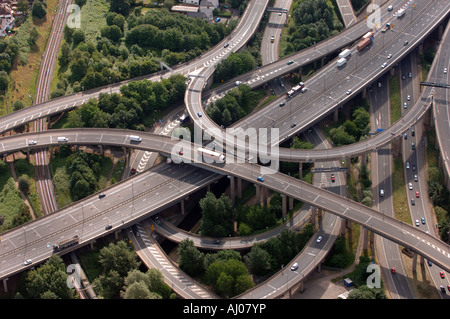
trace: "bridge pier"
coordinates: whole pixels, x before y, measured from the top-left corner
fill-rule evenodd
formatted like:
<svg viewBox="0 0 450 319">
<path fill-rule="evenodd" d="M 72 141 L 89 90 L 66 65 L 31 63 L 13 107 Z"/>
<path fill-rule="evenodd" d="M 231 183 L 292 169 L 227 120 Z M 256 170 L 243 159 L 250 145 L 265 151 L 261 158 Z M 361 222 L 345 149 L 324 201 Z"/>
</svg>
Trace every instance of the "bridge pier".
<svg viewBox="0 0 450 319">
<path fill-rule="evenodd" d="M 302 162 L 299 162 L 299 179 L 302 180 L 302 173 L 303 171 L 302 166 Z"/>
<path fill-rule="evenodd" d="M 311 223 L 313 227 L 314 231 L 315 230 L 316 220 L 316 213 L 317 209 L 316 207 L 312 207 L 311 210 Z"/>
<path fill-rule="evenodd" d="M 319 230 L 322 229 L 323 212 L 324 211 L 320 208 L 318 208 L 317 210 L 318 224 L 318 228 Z"/>
<path fill-rule="evenodd" d="M 368 229 L 364 227 L 363 228 L 363 248 L 364 254 L 367 254 L 368 244 Z"/>
<path fill-rule="evenodd" d="M 289 210 L 292 210 L 294 206 L 293 204 L 294 202 L 294 198 L 293 197 L 289 197 Z"/>
<path fill-rule="evenodd" d="M 184 200 L 185 202 L 184 197 L 182 200 L 181 198 L 180 205 L 181 213 L 184 217 L 185 213 L 185 205 Z"/>
<path fill-rule="evenodd" d="M 254 185 L 256 189 L 256 203 L 259 203 L 260 201 L 260 196 L 261 186 L 257 184 L 254 184 Z"/>
<path fill-rule="evenodd" d="M 5 278 L 4 280 L 3 278 L 3 287 L 6 294 L 8 291 L 7 282 L 9 278 Z"/>
<path fill-rule="evenodd" d="M 282 215 L 284 218 L 287 214 L 287 206 L 286 199 L 287 201 L 286 195 L 282 194 L 281 193 L 282 201 Z"/>
<path fill-rule="evenodd" d="M 230 196 L 233 206 L 235 203 L 235 177 L 230 175 L 229 177 L 230 181 Z"/>
<path fill-rule="evenodd" d="M 413 252 L 413 260 L 412 269 L 413 273 L 416 273 L 417 267 L 417 253 L 415 252 Z"/>
<path fill-rule="evenodd" d="M 333 113 L 333 120 L 334 122 L 338 122 L 339 109 L 335 109 L 335 111 Z"/>
<path fill-rule="evenodd" d="M 242 179 L 240 178 L 236 178 L 237 180 L 237 195 L 240 200 L 242 197 Z"/>
<path fill-rule="evenodd" d="M 367 88 L 366 87 L 362 90 L 361 95 L 362 93 L 362 97 L 364 100 L 367 96 Z"/>
</svg>

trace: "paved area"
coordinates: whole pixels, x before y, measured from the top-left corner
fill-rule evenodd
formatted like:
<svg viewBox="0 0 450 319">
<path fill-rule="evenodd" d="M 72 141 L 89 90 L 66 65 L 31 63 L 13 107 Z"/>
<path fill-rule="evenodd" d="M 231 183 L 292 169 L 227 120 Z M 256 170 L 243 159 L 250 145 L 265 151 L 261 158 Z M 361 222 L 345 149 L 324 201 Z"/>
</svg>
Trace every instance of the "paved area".
<svg viewBox="0 0 450 319">
<path fill-rule="evenodd" d="M 343 282 L 343 280 L 339 280 L 334 283 L 332 280 L 336 278 L 341 277 L 346 273 L 350 271 L 347 270 L 343 271 L 338 271 L 326 270 L 322 269 L 320 273 L 316 271 L 310 275 L 309 279 L 305 282 L 304 287 L 304 293 L 298 292 L 293 294 L 291 299 L 337 299 L 341 294 L 345 294 L 351 291 L 354 287 L 346 287 Z"/>
</svg>

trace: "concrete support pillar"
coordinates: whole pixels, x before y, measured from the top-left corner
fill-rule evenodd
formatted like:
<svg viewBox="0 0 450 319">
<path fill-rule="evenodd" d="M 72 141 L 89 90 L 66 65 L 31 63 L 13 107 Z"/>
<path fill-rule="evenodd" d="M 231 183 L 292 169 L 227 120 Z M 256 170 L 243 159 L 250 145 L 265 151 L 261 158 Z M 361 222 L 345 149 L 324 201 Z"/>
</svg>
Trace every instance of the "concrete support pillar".
<svg viewBox="0 0 450 319">
<path fill-rule="evenodd" d="M 299 287 L 298 291 L 302 293 L 304 292 L 304 281 L 303 280 L 299 283 Z"/>
<path fill-rule="evenodd" d="M 367 155 L 365 152 L 362 156 L 361 154 L 361 164 L 366 166 L 367 164 Z"/>
<path fill-rule="evenodd" d="M 346 233 L 346 226 L 347 222 L 346 219 L 342 218 L 340 219 L 341 221 L 341 225 L 340 234 L 343 235 Z"/>
<path fill-rule="evenodd" d="M 294 206 L 293 204 L 294 202 L 294 198 L 293 197 L 289 197 L 289 210 L 292 210 Z"/>
<path fill-rule="evenodd" d="M 418 52 L 419 54 L 423 53 L 423 43 L 420 43 L 418 47 Z"/>
<path fill-rule="evenodd" d="M 390 75 L 393 76 L 395 75 L 395 68 L 391 68 L 390 71 Z"/>
<path fill-rule="evenodd" d="M 299 162 L 299 179 L 302 180 L 303 169 L 302 168 L 302 162 Z"/>
<path fill-rule="evenodd" d="M 235 177 L 233 176 L 231 176 L 229 177 L 230 181 L 230 197 L 233 204 L 235 203 Z"/>
<path fill-rule="evenodd" d="M 317 270 L 320 274 L 321 270 L 321 262 L 319 262 L 317 266 Z"/>
<path fill-rule="evenodd" d="M 362 94 L 362 98 L 365 99 L 367 96 L 367 88 L 364 88 L 361 93 Z"/>
<path fill-rule="evenodd" d="M 184 197 L 180 202 L 181 215 L 182 214 L 184 217 L 185 213 L 185 202 Z"/>
<path fill-rule="evenodd" d="M 438 28 L 438 38 L 441 39 L 443 35 L 444 29 L 444 25 L 442 24 L 440 24 Z"/>
<path fill-rule="evenodd" d="M 318 223 L 319 230 L 320 229 L 322 229 L 322 225 L 323 215 L 324 214 L 323 210 L 319 208 L 317 211 Z"/>
<path fill-rule="evenodd" d="M 9 278 L 5 278 L 4 280 L 3 278 L 3 285 L 5 293 L 9 292 L 8 291 L 7 282 Z"/>
<path fill-rule="evenodd" d="M 96 248 L 94 247 L 95 241 L 91 241 L 90 244 L 91 251 L 92 250 L 94 250 Z"/>
<path fill-rule="evenodd" d="M 117 229 L 114 233 L 114 237 L 116 241 L 118 240 L 120 232 L 121 232 L 120 228 L 118 231 Z"/>
<path fill-rule="evenodd" d="M 282 201 L 282 215 L 284 218 L 287 214 L 287 206 L 286 199 L 287 201 L 286 195 L 282 194 L 281 193 Z"/>
<path fill-rule="evenodd" d="M 262 206 L 266 206 L 268 201 L 268 189 L 265 187 L 263 187 L 261 191 L 262 194 L 261 199 L 261 204 Z"/>
<path fill-rule="evenodd" d="M 420 255 L 420 260 L 419 261 L 422 266 L 424 265 L 424 256 L 422 255 Z"/>
<path fill-rule="evenodd" d="M 104 155 L 104 152 L 103 145 L 102 144 L 98 145 L 98 146 L 101 154 Z"/>
<path fill-rule="evenodd" d="M 316 221 L 317 209 L 316 207 L 312 207 L 311 212 L 311 223 L 313 227 L 313 229 L 315 229 Z"/>
<path fill-rule="evenodd" d="M 346 173 L 346 177 L 349 178 L 350 176 L 351 159 L 351 157 L 346 157 L 345 159 L 346 169 L 347 167 Z"/>
<path fill-rule="evenodd" d="M 367 229 L 363 227 L 363 248 L 364 252 L 367 252 L 368 246 L 368 231 Z"/>
<path fill-rule="evenodd" d="M 416 273 L 417 267 L 417 253 L 415 252 L 413 252 L 413 260 L 412 269 L 413 273 Z"/>
<path fill-rule="evenodd" d="M 237 195 L 240 200 L 242 197 L 242 180 L 241 178 L 237 178 Z"/>
<path fill-rule="evenodd" d="M 323 57 L 321 60 L 321 68 L 324 66 L 326 57 Z"/>
<path fill-rule="evenodd" d="M 256 203 L 259 203 L 260 202 L 260 198 L 261 186 L 256 184 L 254 184 L 256 189 Z"/>
<path fill-rule="evenodd" d="M 208 184 L 207 187 L 207 192 L 210 192 L 211 190 L 211 184 Z"/>
<path fill-rule="evenodd" d="M 336 109 L 333 114 L 333 120 L 334 122 L 338 122 L 339 109 Z"/>
</svg>

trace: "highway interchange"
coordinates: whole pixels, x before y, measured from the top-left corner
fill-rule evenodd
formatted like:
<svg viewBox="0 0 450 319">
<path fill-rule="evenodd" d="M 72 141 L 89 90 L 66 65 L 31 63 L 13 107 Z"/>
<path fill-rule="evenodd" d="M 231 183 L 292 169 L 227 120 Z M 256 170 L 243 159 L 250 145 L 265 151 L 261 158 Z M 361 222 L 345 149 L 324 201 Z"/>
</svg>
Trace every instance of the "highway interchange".
<svg viewBox="0 0 450 319">
<path fill-rule="evenodd" d="M 136 199 L 145 195 L 138 195 L 139 183 L 148 183 L 144 175 L 140 175 L 111 189 L 111 194 L 107 193 L 107 206 L 101 206 L 102 212 L 96 204 L 100 202 L 96 196 L 62 210 L 55 219 L 55 225 L 49 218 L 26 225 L 22 228 L 8 233 L 7 240 L 1 242 L 7 253 L 2 254 L 1 277 L 20 270 L 20 263 L 15 259 L 5 263 L 4 258 L 23 250 L 18 259 L 30 254 L 46 259 L 52 253 L 41 246 L 44 241 L 48 246 L 65 232 L 73 234 L 73 230 L 79 231 L 83 238 L 93 238 L 104 235 L 104 226 L 107 221 L 115 225 L 129 225 L 144 217 L 145 213 L 137 217 L 137 211 L 148 212 L 149 208 L 139 207 L 138 203 L 144 205 L 146 198 L 142 198 L 140 203 Z M 311 204 L 322 209 L 358 223 L 371 230 L 404 246 L 410 247 L 449 272 L 449 246 L 430 236 L 425 236 L 415 228 L 401 223 L 379 212 L 281 174 L 277 173 L 265 176 L 264 186 Z M 390 40 L 386 38 L 386 45 L 392 40 L 392 47 L 387 51 L 384 41 L 375 42 L 370 52 L 375 52 L 370 56 L 371 62 L 367 63 L 367 57 L 355 55 L 347 66 L 348 73 L 335 75 L 348 81 L 340 87 L 327 88 L 328 78 L 334 83 L 338 82 L 330 76 L 335 65 L 329 65 L 312 78 L 308 85 L 316 90 L 309 90 L 317 102 L 307 104 L 315 109 L 323 106 L 316 119 L 298 115 L 303 121 L 298 123 L 295 130 L 291 130 L 286 120 L 269 121 L 265 123 L 260 118 L 275 119 L 275 114 L 263 114 L 278 108 L 278 100 L 255 116 L 254 121 L 265 127 L 279 125 L 280 130 L 286 129 L 281 135 L 283 140 L 304 129 L 325 116 L 345 101 L 348 88 L 352 86 L 354 95 L 384 72 L 378 68 L 385 59 L 386 52 L 394 52 L 393 64 L 398 62 L 412 49 L 403 50 L 403 39 Z M 431 101 L 429 88 L 425 88 L 415 106 L 410 108 L 401 121 L 365 143 L 359 143 L 331 152 L 322 150 L 293 152 L 280 150 L 280 159 L 293 161 L 334 160 L 362 154 L 384 146 L 392 140 L 393 136 L 401 137 L 425 112 Z M 29 149 L 58 144 L 57 137 L 64 134 L 72 145 L 109 145 L 130 147 L 128 136 L 130 132 L 117 132 L 113 130 L 84 130 L 58 132 L 32 133 L 2 139 L 0 153 L 8 153 L 27 147 L 28 140 L 32 139 L 39 142 Z M 200 170 L 192 168 L 183 174 L 187 179 L 169 177 L 172 173 L 163 173 L 169 179 L 165 181 L 152 181 L 155 185 L 177 189 L 177 199 L 160 202 L 151 200 L 154 205 L 153 214 L 194 190 L 196 182 L 201 184 L 210 174 L 188 178 L 186 174 L 199 174 Z M 202 110 L 201 95 L 205 80 L 211 73 L 211 69 L 205 68 L 205 78 L 191 78 L 186 95 L 186 104 L 192 118 L 204 128 L 214 127 L 214 123 L 205 123 L 207 117 L 196 118 L 196 114 Z M 221 166 L 200 164 L 200 166 L 216 173 L 215 178 L 229 174 L 255 183 L 260 171 L 253 164 L 226 164 Z M 138 145 L 131 145 L 131 147 L 161 152 L 169 155 L 174 148 L 175 142 L 163 137 L 142 133 L 143 141 Z M 429 22 L 436 26 L 444 11 L 448 13 L 448 5 L 444 1 L 436 1 L 426 7 L 418 6 L 417 12 L 423 12 L 423 16 L 437 18 Z M 35 107 L 31 117 L 21 117 L 22 121 L 2 119 L 0 127 L 6 130 L 37 117 L 47 116 L 51 112 L 49 103 Z M 391 36 L 414 35 L 414 40 L 409 40 L 411 46 L 420 42 L 431 30 L 405 19 L 405 27 L 410 27 L 407 31 Z M 84 94 L 54 100 L 52 104 L 59 104 L 55 112 L 74 107 L 88 99 L 90 95 Z M 241 44 L 242 34 L 236 32 L 229 48 L 237 50 Z M 305 104 L 305 96 L 296 97 L 294 112 L 300 112 L 300 105 Z M 249 11 L 257 18 L 260 8 L 251 7 Z M 272 66 L 275 70 L 287 62 L 284 61 Z M 250 117 L 243 122 L 252 126 Z M 289 118 L 294 118 L 292 112 L 289 107 Z M 312 260 L 309 267 L 313 270 L 315 265 Z M 194 70 L 200 75 L 203 70 L 199 69 Z M 178 169 L 165 166 L 169 171 Z M 158 197 L 161 193 L 156 192 L 152 195 Z M 325 244 L 332 245 L 332 241 L 326 241 Z M 118 204 L 122 209 L 115 211 Z M 254 291 L 251 298 L 257 298 Z M 448 59 L 441 62 L 448 64 Z M 146 194 L 154 190 L 150 188 Z M 266 81 L 273 75 L 268 75 Z M 364 66 L 371 66 L 370 70 Z M 287 284 L 284 277 L 283 284 Z M 326 71 L 327 77 L 324 81 Z"/>
</svg>

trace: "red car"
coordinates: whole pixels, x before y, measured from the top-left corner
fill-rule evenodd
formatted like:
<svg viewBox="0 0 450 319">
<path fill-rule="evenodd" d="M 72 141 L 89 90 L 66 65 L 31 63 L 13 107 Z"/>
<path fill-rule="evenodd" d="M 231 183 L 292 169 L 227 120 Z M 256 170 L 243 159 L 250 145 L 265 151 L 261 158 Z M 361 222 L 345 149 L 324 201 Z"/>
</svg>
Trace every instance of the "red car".
<svg viewBox="0 0 450 319">
<path fill-rule="evenodd" d="M 335 177 L 334 174 L 331 174 L 331 180 L 334 184 L 335 181 Z"/>
<path fill-rule="evenodd" d="M 396 269 L 395 268 L 391 268 L 392 275 L 393 274 L 397 273 L 396 272 Z"/>
<path fill-rule="evenodd" d="M 440 272 L 440 277 L 444 279 L 445 277 L 445 275 L 443 271 Z"/>
<path fill-rule="evenodd" d="M 420 196 L 419 190 L 418 192 L 417 190 L 415 194 L 416 198 L 419 198 Z"/>
<path fill-rule="evenodd" d="M 179 155 L 183 155 L 183 151 L 181 149 L 179 152 Z"/>
<path fill-rule="evenodd" d="M 134 168 L 133 167 L 130 171 L 131 174 L 135 174 L 136 173 L 136 169 Z"/>
</svg>

